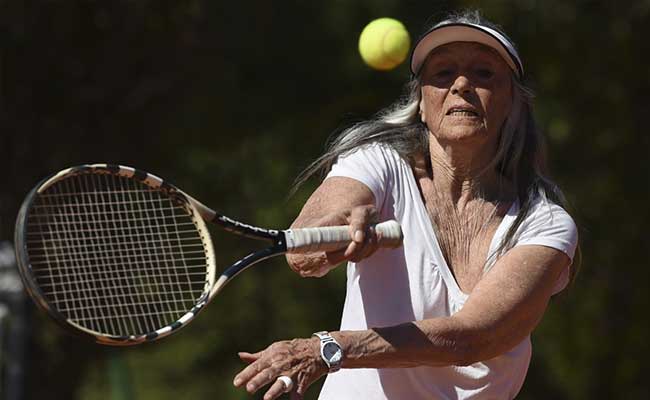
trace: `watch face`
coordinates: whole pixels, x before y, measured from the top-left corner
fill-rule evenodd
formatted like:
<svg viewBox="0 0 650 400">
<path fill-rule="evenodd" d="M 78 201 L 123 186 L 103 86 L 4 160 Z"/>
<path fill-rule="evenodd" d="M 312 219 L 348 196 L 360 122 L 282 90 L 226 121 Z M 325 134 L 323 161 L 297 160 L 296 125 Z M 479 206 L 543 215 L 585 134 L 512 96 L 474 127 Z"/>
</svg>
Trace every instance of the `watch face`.
<svg viewBox="0 0 650 400">
<path fill-rule="evenodd" d="M 323 347 L 323 354 L 326 359 L 331 363 L 335 363 L 339 361 L 340 360 L 342 355 L 340 347 L 335 343 L 329 342 L 331 343 L 326 343 Z"/>
</svg>

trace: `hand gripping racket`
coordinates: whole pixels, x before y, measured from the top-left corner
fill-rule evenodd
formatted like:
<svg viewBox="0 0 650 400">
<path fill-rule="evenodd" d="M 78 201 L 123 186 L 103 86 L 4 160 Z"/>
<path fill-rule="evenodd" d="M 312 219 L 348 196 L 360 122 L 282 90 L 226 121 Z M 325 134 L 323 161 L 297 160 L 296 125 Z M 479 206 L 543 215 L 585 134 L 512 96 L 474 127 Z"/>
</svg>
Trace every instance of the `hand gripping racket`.
<svg viewBox="0 0 650 400">
<path fill-rule="evenodd" d="M 162 338 L 188 324 L 233 277 L 259 261 L 288 252 L 302 253 L 340 249 L 350 242 L 348 226 L 278 230 L 268 230 L 244 224 L 217 213 L 162 179 L 142 171 L 118 165 L 95 164 L 69 168 L 47 178 L 31 191 L 22 205 L 17 220 L 15 234 L 16 252 L 20 271 L 28 291 L 38 305 L 64 326 L 93 339 L 98 343 L 110 345 L 133 345 Z M 249 254 L 227 268 L 217 277 L 213 245 L 204 221 L 213 222 L 230 232 L 247 237 L 272 242 L 269 247 Z M 396 247 L 401 244 L 402 234 L 398 222 L 388 221 L 375 226 L 382 247 Z"/>
</svg>

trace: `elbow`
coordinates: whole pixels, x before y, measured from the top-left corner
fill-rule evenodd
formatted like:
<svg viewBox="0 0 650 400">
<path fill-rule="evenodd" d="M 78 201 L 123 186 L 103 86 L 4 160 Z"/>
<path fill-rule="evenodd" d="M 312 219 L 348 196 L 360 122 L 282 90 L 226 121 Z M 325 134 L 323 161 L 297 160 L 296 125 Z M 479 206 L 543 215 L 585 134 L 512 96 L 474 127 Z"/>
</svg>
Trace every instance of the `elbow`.
<svg viewBox="0 0 650 400">
<path fill-rule="evenodd" d="M 524 318 L 512 321 L 503 321 L 480 325 L 465 323 L 465 329 L 459 330 L 458 340 L 459 356 L 459 361 L 458 365 L 467 365 L 491 359 L 502 355 L 510 351 L 519 345 L 530 335 L 540 318 L 533 315 L 528 318 Z"/>
<path fill-rule="evenodd" d="M 494 332 L 469 332 L 464 335 L 460 335 L 456 344 L 457 352 L 456 351 L 457 359 L 454 365 L 466 366 L 494 358 L 505 353 L 516 346 L 519 342 L 513 342 L 513 338 L 506 335 L 499 335 Z"/>
<path fill-rule="evenodd" d="M 451 338 L 451 344 L 452 350 L 449 362 L 451 365 L 466 366 L 493 358 L 503 353 L 509 349 L 504 347 L 504 343 L 507 347 L 508 338 L 498 334 L 497 330 L 493 329 L 478 329 L 474 327 L 465 326 L 459 329 L 454 329 L 455 333 Z"/>
<path fill-rule="evenodd" d="M 452 316 L 448 321 L 444 329 L 440 330 L 434 335 L 428 334 L 427 342 L 425 345 L 428 350 L 425 364 L 432 366 L 465 366 L 470 365 L 488 358 L 486 350 L 490 345 L 492 339 L 488 339 L 469 327 L 459 325 L 457 321 Z"/>
<path fill-rule="evenodd" d="M 461 345 L 459 350 L 457 353 L 457 358 L 453 365 L 466 366 L 492 358 L 493 357 L 488 356 L 484 349 L 479 346 L 474 344 L 469 343 Z"/>
<path fill-rule="evenodd" d="M 456 341 L 454 345 L 454 358 L 451 363 L 452 365 L 463 366 L 467 366 L 486 359 L 484 349 L 474 338 L 460 336 Z"/>
</svg>

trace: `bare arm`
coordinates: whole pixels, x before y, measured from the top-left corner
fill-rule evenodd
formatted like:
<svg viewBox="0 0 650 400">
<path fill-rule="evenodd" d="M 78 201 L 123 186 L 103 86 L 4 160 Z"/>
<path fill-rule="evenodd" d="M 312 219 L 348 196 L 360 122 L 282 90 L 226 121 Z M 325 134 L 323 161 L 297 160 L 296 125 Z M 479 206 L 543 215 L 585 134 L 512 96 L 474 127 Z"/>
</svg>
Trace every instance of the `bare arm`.
<svg viewBox="0 0 650 400">
<path fill-rule="evenodd" d="M 557 250 L 548 247 L 532 245 L 515 247 L 497 262 L 489 273 L 477 284 L 461 311 L 450 317 L 424 320 L 386 328 L 373 329 L 365 331 L 342 331 L 333 333 L 343 346 L 345 356 L 343 368 L 369 368 L 459 365 L 466 365 L 502 354 L 515 346 L 531 333 L 541 319 L 551 296 L 554 285 L 561 273 L 570 263 L 568 256 Z"/>
<path fill-rule="evenodd" d="M 367 186 L 356 180 L 344 177 L 332 177 L 324 181 L 311 196 L 292 225 L 293 228 L 321 226 L 350 225 L 351 244 L 344 250 L 327 253 L 323 252 L 307 254 L 286 254 L 287 261 L 291 268 L 302 276 L 322 276 L 338 264 L 348 260 L 357 261 L 368 256 L 376 250 L 376 237 L 367 234 L 366 230 L 368 223 L 376 219 L 375 201 L 373 193 Z"/>
<path fill-rule="evenodd" d="M 558 250 L 538 245 L 517 246 L 504 255 L 476 286 L 462 309 L 451 317 L 428 319 L 385 328 L 378 328 L 362 331 L 330 332 L 342 346 L 344 351 L 343 368 L 403 368 L 423 366 L 465 365 L 495 357 L 511 349 L 532 332 L 544 314 L 554 286 L 562 271 L 570 262 L 568 256 Z M 234 386 L 244 386 L 251 393 L 272 382 L 279 374 L 296 378 L 296 387 L 293 392 L 299 399 L 305 392 L 307 387 L 327 371 L 320 357 L 318 339 L 311 338 L 277 342 L 257 353 L 240 353 L 240 357 L 251 364 L 235 377 Z M 275 382 L 266 394 L 270 399 L 278 397 L 283 392 L 281 384 Z"/>
<path fill-rule="evenodd" d="M 331 219 L 333 215 L 340 215 L 340 222 L 345 221 L 347 216 L 353 208 L 360 206 L 374 206 L 375 202 L 374 196 L 372 192 L 366 185 L 352 178 L 340 177 L 333 177 L 326 180 L 317 188 L 304 205 L 299 215 L 291 226 L 294 227 L 308 227 L 313 225 L 324 219 Z"/>
</svg>

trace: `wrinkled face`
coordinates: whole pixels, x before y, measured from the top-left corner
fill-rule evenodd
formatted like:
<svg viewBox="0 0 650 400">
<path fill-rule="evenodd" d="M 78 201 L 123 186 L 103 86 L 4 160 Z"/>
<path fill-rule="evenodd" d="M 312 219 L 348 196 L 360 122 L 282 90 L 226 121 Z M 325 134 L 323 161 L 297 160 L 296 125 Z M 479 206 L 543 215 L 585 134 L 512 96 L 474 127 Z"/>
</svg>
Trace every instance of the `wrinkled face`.
<svg viewBox="0 0 650 400">
<path fill-rule="evenodd" d="M 477 43 L 463 42 L 455 42 L 437 48 L 430 54 L 421 70 L 422 98 L 420 105 L 422 119 L 432 134 L 441 142 L 463 141 L 465 143 L 496 144 L 500 130 L 510 110 L 512 103 L 512 91 L 511 70 L 498 53 L 489 47 Z"/>
</svg>

